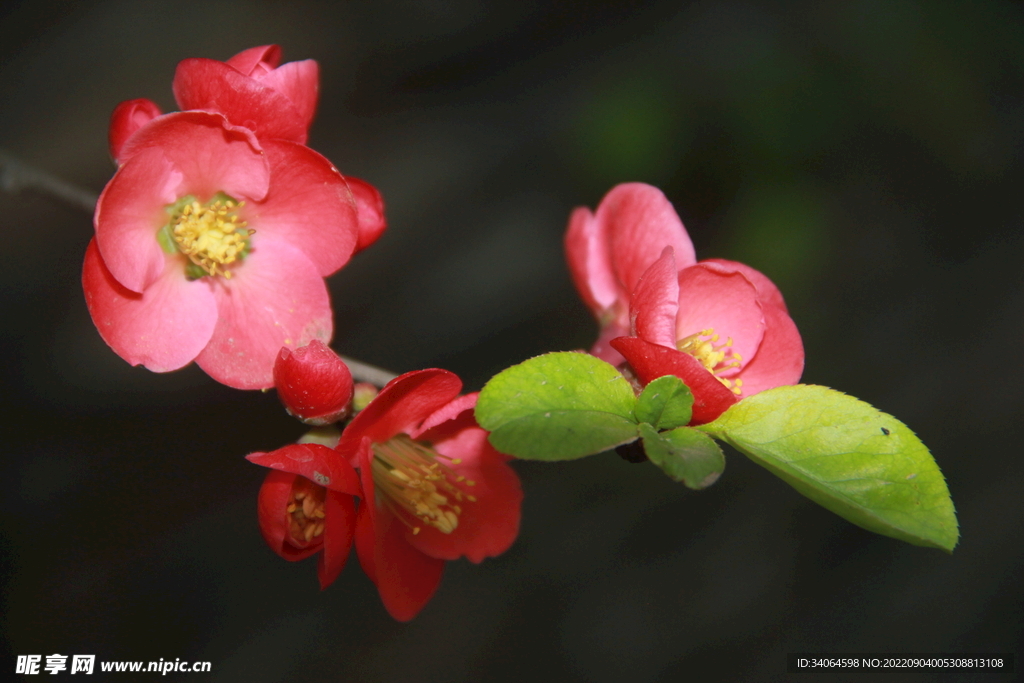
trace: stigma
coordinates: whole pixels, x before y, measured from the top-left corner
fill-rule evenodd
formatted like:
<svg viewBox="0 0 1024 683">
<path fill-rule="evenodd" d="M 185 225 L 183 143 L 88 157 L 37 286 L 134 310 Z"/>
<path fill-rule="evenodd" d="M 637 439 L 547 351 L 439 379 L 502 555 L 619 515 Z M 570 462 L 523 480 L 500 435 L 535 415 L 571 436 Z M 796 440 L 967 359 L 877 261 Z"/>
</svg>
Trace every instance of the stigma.
<svg viewBox="0 0 1024 683">
<path fill-rule="evenodd" d="M 462 462 L 437 453 L 426 444 L 415 441 L 405 434 L 399 434 L 386 442 L 373 444 L 372 474 L 379 501 L 390 509 L 417 534 L 421 531 L 420 523 L 431 526 L 446 534 L 452 533 L 458 526 L 463 504 L 476 501 L 475 497 L 461 488 L 474 486 L 475 482 L 457 474 L 444 461 L 454 464 Z"/>
<path fill-rule="evenodd" d="M 249 238 L 255 231 L 246 228 L 247 223 L 239 219 L 237 212 L 244 204 L 219 193 L 213 201 L 203 204 L 193 198 L 189 201 L 179 202 L 172 216 L 169 230 L 177 249 L 188 257 L 195 268 L 189 273 L 198 277 L 222 275 L 229 280 L 233 273 L 227 268 L 244 256 L 249 246 Z"/>
<path fill-rule="evenodd" d="M 288 516 L 288 531 L 291 541 L 300 548 L 305 546 L 323 534 L 325 527 L 325 509 L 326 489 L 301 476 L 296 476 L 286 507 L 286 512 Z"/>
<path fill-rule="evenodd" d="M 742 357 L 732 349 L 733 340 L 730 336 L 725 342 L 719 343 L 720 336 L 715 333 L 713 328 L 709 328 L 698 333 L 690 335 L 677 341 L 676 348 L 681 351 L 690 355 L 700 362 L 715 378 L 736 395 L 740 395 L 742 391 L 742 379 L 731 380 L 718 374 L 741 366 Z"/>
</svg>

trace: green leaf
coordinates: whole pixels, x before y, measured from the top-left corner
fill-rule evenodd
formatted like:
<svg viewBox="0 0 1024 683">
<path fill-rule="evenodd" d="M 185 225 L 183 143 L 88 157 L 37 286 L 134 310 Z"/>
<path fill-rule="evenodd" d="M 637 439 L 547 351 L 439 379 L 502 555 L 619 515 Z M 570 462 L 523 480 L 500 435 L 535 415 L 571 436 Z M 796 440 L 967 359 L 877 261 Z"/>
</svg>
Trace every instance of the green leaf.
<svg viewBox="0 0 1024 683">
<path fill-rule="evenodd" d="M 738 401 L 716 420 L 698 428 L 731 445 L 793 486 L 798 492 L 865 529 L 919 545 L 935 547 L 951 552 L 959 537 L 957 520 L 945 481 L 929 451 L 910 429 L 894 418 L 857 399 L 822 386 L 800 385 L 775 388 Z"/>
<path fill-rule="evenodd" d="M 692 417 L 693 396 L 690 390 L 678 377 L 668 375 L 656 379 L 648 384 L 638 397 L 634 412 L 637 422 L 648 423 L 658 430 L 665 430 L 687 425 Z"/>
<path fill-rule="evenodd" d="M 725 467 L 725 459 L 720 447 L 708 436 L 696 430 L 685 426 L 659 433 L 650 424 L 642 423 L 639 427 L 639 431 L 647 457 L 671 478 L 682 483 L 692 489 L 701 489 L 711 485 L 718 479 Z"/>
<path fill-rule="evenodd" d="M 482 390 L 476 406 L 476 417 L 479 424 L 491 433 L 490 442 L 500 451 L 525 459 L 557 460 L 572 459 L 601 452 L 635 439 L 637 435 L 633 413 L 636 397 L 629 383 L 613 366 L 588 354 L 572 352 L 557 352 L 539 356 L 507 369 L 492 378 Z"/>
<path fill-rule="evenodd" d="M 553 411 L 521 417 L 505 424 L 493 431 L 488 438 L 497 450 L 524 459 L 553 461 L 574 459 L 602 452 L 635 440 L 637 436 L 637 426 L 634 422 L 610 413 L 595 411 Z"/>
</svg>

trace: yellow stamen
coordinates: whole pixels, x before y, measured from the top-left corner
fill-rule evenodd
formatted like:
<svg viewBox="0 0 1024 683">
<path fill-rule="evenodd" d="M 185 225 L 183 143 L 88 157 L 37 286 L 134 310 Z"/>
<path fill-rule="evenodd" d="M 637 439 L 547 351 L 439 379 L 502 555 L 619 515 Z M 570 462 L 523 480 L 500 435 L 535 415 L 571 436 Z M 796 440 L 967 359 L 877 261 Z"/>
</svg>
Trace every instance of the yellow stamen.
<svg viewBox="0 0 1024 683">
<path fill-rule="evenodd" d="M 301 476 L 295 479 L 286 509 L 289 516 L 289 536 L 293 544 L 303 547 L 323 534 L 324 528 L 326 489 Z"/>
<path fill-rule="evenodd" d="M 390 508 L 416 535 L 421 530 L 414 520 L 422 522 L 448 534 L 457 529 L 462 508 L 460 502 L 477 500 L 455 485 L 465 480 L 441 460 L 457 465 L 461 460 L 448 458 L 422 443 L 415 441 L 405 434 L 399 434 L 386 442 L 373 445 L 372 474 L 379 501 Z M 476 484 L 467 480 L 466 485 Z"/>
<path fill-rule="evenodd" d="M 742 395 L 742 380 L 738 379 L 734 381 L 718 376 L 721 373 L 741 366 L 742 357 L 732 349 L 733 341 L 729 336 L 724 343 L 717 344 L 720 337 L 715 333 L 713 328 L 709 328 L 681 339 L 676 344 L 677 349 L 694 357 L 726 387 L 736 395 Z"/>
<path fill-rule="evenodd" d="M 217 199 L 204 206 L 195 200 L 184 205 L 172 218 L 170 229 L 174 240 L 180 251 L 207 274 L 213 276 L 220 274 L 229 280 L 233 274 L 226 268 L 241 258 L 248 247 L 248 238 L 255 232 L 246 228 L 247 223 L 240 220 L 236 213 L 245 203 L 229 199 Z"/>
</svg>

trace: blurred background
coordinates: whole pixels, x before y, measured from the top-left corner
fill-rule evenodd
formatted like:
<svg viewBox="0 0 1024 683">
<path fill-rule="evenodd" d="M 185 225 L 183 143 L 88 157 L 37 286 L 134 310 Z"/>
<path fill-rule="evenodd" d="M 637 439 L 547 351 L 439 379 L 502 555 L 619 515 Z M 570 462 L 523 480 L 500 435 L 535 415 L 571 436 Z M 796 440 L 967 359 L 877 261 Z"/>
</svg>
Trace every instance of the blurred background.
<svg viewBox="0 0 1024 683">
<path fill-rule="evenodd" d="M 895 415 L 919 434 L 943 469 L 960 516 L 962 541 L 952 556 L 867 533 L 815 505 L 733 450 L 720 482 L 699 494 L 673 483 L 651 465 L 628 464 L 611 453 L 565 464 L 515 463 L 526 493 L 520 538 L 508 553 L 479 565 L 451 562 L 436 597 L 409 625 L 392 621 L 354 557 L 336 584 L 320 593 L 313 560 L 286 564 L 263 545 L 254 503 L 264 472 L 241 456 L 291 443 L 303 430 L 270 394 L 221 388 L 195 367 L 163 376 L 130 367 L 105 346 L 90 320 L 80 287 L 81 262 L 92 231 L 90 214 L 42 194 L 0 192 L 0 298 L 2 615 L 7 669 L 17 654 L 96 654 L 99 660 L 209 660 L 215 681 L 578 681 L 779 680 L 789 652 L 1021 652 L 1024 551 L 1024 365 L 1016 353 L 1024 339 L 1021 191 L 1024 174 L 1024 11 L 1013 3 L 864 0 L 842 2 L 613 2 L 438 0 L 417 2 L 32 0 L 0 8 L 0 149 L 95 193 L 114 173 L 106 148 L 107 117 L 119 101 L 147 96 L 172 111 L 171 81 L 177 61 L 191 56 L 224 59 L 247 47 L 278 42 L 289 60 L 312 58 L 321 63 L 321 103 L 309 142 L 343 171 L 377 185 L 387 202 L 388 232 L 332 279 L 337 351 L 398 372 L 434 366 L 452 369 L 475 391 L 495 372 L 541 352 L 589 347 L 597 328 L 570 283 L 560 243 L 572 208 L 595 205 L 619 181 L 646 181 L 665 190 L 691 234 L 699 256 L 743 260 L 769 275 L 783 290 L 806 346 L 805 382 L 837 387 Z M 1010 675 L 905 672 L 898 680 L 1010 680 Z"/>
</svg>

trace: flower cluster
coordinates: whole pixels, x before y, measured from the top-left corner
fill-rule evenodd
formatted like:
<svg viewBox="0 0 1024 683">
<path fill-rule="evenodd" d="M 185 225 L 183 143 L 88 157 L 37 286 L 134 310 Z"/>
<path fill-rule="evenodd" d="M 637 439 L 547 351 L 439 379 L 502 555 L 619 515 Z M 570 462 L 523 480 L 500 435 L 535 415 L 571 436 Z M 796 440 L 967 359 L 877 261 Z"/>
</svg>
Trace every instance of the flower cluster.
<svg viewBox="0 0 1024 683">
<path fill-rule="evenodd" d="M 86 252 L 82 281 L 89 310 L 103 339 L 127 361 L 162 373 L 196 362 L 215 380 L 239 389 L 276 388 L 289 414 L 318 428 L 353 416 L 342 431 L 246 457 L 269 471 L 257 497 L 260 532 L 275 553 L 292 562 L 318 554 L 318 578 L 323 589 L 339 576 L 353 547 L 391 615 L 404 622 L 416 616 L 437 589 L 446 561 L 465 557 L 476 563 L 507 551 L 518 532 L 523 491 L 507 457 L 493 448 L 474 416 L 477 394 L 460 395 L 462 381 L 448 370 L 428 369 L 399 375 L 369 399 L 365 386 L 355 388 L 349 368 L 329 347 L 334 321 L 324 280 L 379 237 L 385 227 L 381 195 L 368 183 L 345 176 L 306 144 L 318 97 L 318 66 L 311 60 L 282 64 L 277 46 L 249 48 L 226 62 L 189 58 L 179 64 L 172 87 L 181 111 L 164 114 L 151 100 L 124 101 L 113 113 L 109 134 L 110 152 L 119 167 L 95 206 L 95 235 Z M 744 264 L 717 259 L 697 261 L 691 240 L 671 204 L 658 189 L 634 182 L 612 188 L 594 213 L 582 207 L 572 214 L 565 240 L 570 270 L 580 294 L 602 326 L 591 353 L 623 369 L 643 386 L 664 375 L 678 376 L 694 396 L 690 425 L 710 423 L 741 398 L 798 381 L 804 364 L 801 339 L 777 288 L 762 274 Z"/>
<path fill-rule="evenodd" d="M 477 394 L 459 395 L 463 383 L 446 370 L 431 369 L 407 373 L 390 382 L 345 428 L 334 448 L 314 443 L 293 444 L 269 453 L 252 453 L 248 460 L 271 469 L 260 491 L 258 509 L 261 532 L 271 549 L 286 560 L 297 561 L 320 552 L 318 575 L 322 589 L 334 581 L 345 564 L 353 539 L 362 569 L 376 585 L 385 606 L 395 619 L 406 621 L 416 616 L 436 590 L 446 561 L 464 556 L 477 563 L 508 550 L 518 532 L 522 494 L 517 476 L 501 454 L 494 450 L 473 417 Z M 291 387 L 280 395 L 292 413 L 297 389 L 307 409 L 321 415 L 336 404 L 330 388 L 338 386 L 351 398 L 351 378 L 340 359 L 326 364 L 327 348 L 301 349 L 278 360 L 288 362 Z"/>
<path fill-rule="evenodd" d="M 155 103 L 142 99 L 122 103 L 113 114 L 110 129 L 110 151 L 119 168 L 98 201 L 94 221 L 96 234 L 86 253 L 82 279 L 88 307 L 101 336 L 124 360 L 160 372 L 174 370 L 195 360 L 213 379 L 239 389 L 272 387 L 274 361 L 282 347 L 298 348 L 314 340 L 331 341 L 333 320 L 325 278 L 343 266 L 356 251 L 372 244 L 385 228 L 381 195 L 368 183 L 341 175 L 329 161 L 305 145 L 318 97 L 318 67 L 310 60 L 279 65 L 280 48 L 267 46 L 248 49 L 224 63 L 205 59 L 184 60 L 174 76 L 173 91 L 182 111 L 162 114 Z"/>
<path fill-rule="evenodd" d="M 797 383 L 803 370 L 804 354 L 801 339 L 777 287 L 763 274 L 741 263 L 719 259 L 696 261 L 694 249 L 679 217 L 660 190 L 638 182 L 616 186 L 604 197 L 595 214 L 581 207 L 571 217 L 565 240 L 569 266 L 577 288 L 602 327 L 591 353 L 616 365 L 627 361 L 642 385 L 667 374 L 679 377 L 694 394 L 692 425 L 712 421 L 739 399 L 773 387 Z"/>
</svg>

